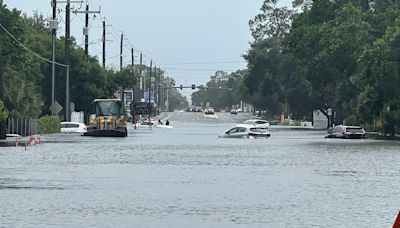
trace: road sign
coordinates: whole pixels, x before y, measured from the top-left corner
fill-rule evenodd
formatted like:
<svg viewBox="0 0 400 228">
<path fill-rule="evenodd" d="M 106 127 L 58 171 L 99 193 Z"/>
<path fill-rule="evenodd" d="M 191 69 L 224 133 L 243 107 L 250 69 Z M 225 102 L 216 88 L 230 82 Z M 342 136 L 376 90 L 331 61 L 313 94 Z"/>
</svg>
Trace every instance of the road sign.
<svg viewBox="0 0 400 228">
<path fill-rule="evenodd" d="M 56 101 L 54 101 L 54 102 L 50 107 L 50 111 L 52 111 L 52 113 L 57 114 L 64 108 Z"/>
<path fill-rule="evenodd" d="M 313 124 L 314 128 L 319 129 L 326 129 L 328 125 L 328 118 L 319 110 L 314 110 L 313 113 Z"/>
<path fill-rule="evenodd" d="M 332 109 L 330 108 L 327 109 L 327 114 L 328 116 L 332 116 L 333 114 Z"/>
</svg>

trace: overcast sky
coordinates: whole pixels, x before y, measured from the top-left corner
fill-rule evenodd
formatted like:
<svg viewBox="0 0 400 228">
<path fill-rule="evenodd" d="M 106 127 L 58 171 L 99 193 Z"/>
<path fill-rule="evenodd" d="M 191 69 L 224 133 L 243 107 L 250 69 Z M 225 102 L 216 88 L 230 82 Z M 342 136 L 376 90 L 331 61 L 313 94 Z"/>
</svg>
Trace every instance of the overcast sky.
<svg viewBox="0 0 400 228">
<path fill-rule="evenodd" d="M 107 58 L 106 63 L 108 67 L 119 68 L 119 47 L 121 31 L 126 39 L 124 43 L 124 64 L 131 63 L 130 48 L 134 48 L 137 62 L 140 51 L 144 56 L 144 61 L 148 65 L 152 59 L 157 66 L 165 70 L 171 77 L 175 79 L 178 85 L 205 84 L 217 69 L 230 72 L 245 68 L 245 63 L 241 57 L 249 47 L 249 43 L 252 39 L 248 24 L 249 20 L 259 13 L 263 0 L 142 0 L 88 0 L 91 10 L 95 11 L 101 7 L 101 14 L 90 15 L 89 48 L 90 55 L 97 56 L 101 62 L 102 50 L 101 38 L 102 34 L 102 18 L 106 17 L 107 27 Z M 4 4 L 12 8 L 16 8 L 29 15 L 36 11 L 50 18 L 52 13 L 50 4 L 51 0 L 4 0 Z M 79 45 L 83 47 L 84 41 L 82 30 L 84 23 L 84 14 L 71 14 L 71 30 Z M 58 7 L 59 11 L 58 18 L 60 22 L 58 35 L 64 35 L 65 4 L 59 3 Z M 84 10 L 85 4 L 73 3 L 74 10 Z M 190 99 L 191 90 L 187 89 L 181 92 Z M 290 0 L 281 0 L 279 4 L 290 5 Z"/>
</svg>

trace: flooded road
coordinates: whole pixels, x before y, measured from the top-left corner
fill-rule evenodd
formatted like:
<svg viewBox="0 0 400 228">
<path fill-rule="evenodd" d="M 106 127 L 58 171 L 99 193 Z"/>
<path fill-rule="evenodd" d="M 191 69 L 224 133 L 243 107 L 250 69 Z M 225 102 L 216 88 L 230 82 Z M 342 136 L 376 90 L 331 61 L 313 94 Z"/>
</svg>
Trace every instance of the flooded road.
<svg viewBox="0 0 400 228">
<path fill-rule="evenodd" d="M 26 153 L 23 148 L 0 148 L 0 227 L 199 227 L 391 227 L 399 210 L 400 142 L 390 141 L 325 139 L 323 131 L 297 130 L 280 127 L 271 127 L 272 138 L 266 139 L 221 139 L 219 135 L 247 117 L 242 115 L 232 116 L 228 113 L 218 113 L 218 118 L 206 118 L 200 113 L 186 113 L 176 112 L 167 117 L 174 129 L 129 129 L 128 138 L 94 138 L 71 135 L 55 135 L 43 137 L 45 144 L 30 147 Z"/>
</svg>

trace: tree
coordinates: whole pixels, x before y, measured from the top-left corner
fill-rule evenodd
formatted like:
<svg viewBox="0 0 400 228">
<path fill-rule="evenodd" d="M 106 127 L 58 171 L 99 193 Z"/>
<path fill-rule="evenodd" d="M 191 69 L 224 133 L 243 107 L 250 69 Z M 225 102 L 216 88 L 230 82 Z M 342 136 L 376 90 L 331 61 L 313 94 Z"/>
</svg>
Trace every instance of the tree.
<svg viewBox="0 0 400 228">
<path fill-rule="evenodd" d="M 51 32 L 45 22 L 42 15 L 35 14 L 31 17 L 21 16 L 20 10 L 8 10 L 1 0 L 0 9 L 0 22 L 15 39 L 5 32 L 0 32 L 0 46 L 4 48 L 5 56 L 4 74 L 5 92 L 5 97 L 4 102 L 13 117 L 37 117 L 43 114 L 49 114 L 49 107 L 52 103 L 51 98 L 51 64 L 40 59 L 26 50 L 25 47 L 47 59 L 51 59 L 52 55 L 51 50 Z M 127 83 L 134 86 L 134 81 L 129 81 L 129 78 L 125 78 L 121 75 L 111 71 L 103 69 L 98 63 L 97 59 L 91 56 L 87 57 L 84 53 L 83 49 L 77 46 L 72 37 L 71 48 L 70 89 L 71 101 L 75 103 L 76 110 L 88 111 L 90 103 L 96 98 L 105 98 L 115 92 L 115 87 L 122 83 Z M 65 68 L 57 66 L 56 70 L 55 99 L 60 103 L 65 103 Z M 56 41 L 56 50 L 63 50 L 64 38 L 62 37 Z M 56 51 L 56 61 L 62 62 L 63 56 L 62 52 Z"/>
<path fill-rule="evenodd" d="M 264 39 L 269 37 L 280 38 L 284 36 L 289 30 L 291 22 L 291 18 L 294 14 L 294 11 L 289 9 L 286 7 L 277 7 L 277 0 L 265 0 L 260 10 L 263 11 L 254 18 L 255 19 L 250 20 L 249 23 L 250 29 L 254 38 L 258 40 Z"/>
<path fill-rule="evenodd" d="M 6 120 L 8 116 L 8 112 L 4 105 L 2 101 L 0 99 L 0 121 Z"/>
<path fill-rule="evenodd" d="M 172 89 L 170 89 L 169 96 L 169 110 L 170 112 L 176 109 L 186 109 L 189 105 L 187 100 L 186 97 L 185 97 L 174 88 Z"/>
<path fill-rule="evenodd" d="M 194 92 L 192 95 L 192 104 L 198 106 L 202 104 L 204 106 L 208 103 L 217 110 L 228 108 L 239 103 L 241 99 L 240 84 L 241 86 L 244 75 L 244 71 L 239 70 L 228 75 L 225 71 L 217 71 L 210 79 L 205 86 L 201 86 L 199 91 Z"/>
</svg>

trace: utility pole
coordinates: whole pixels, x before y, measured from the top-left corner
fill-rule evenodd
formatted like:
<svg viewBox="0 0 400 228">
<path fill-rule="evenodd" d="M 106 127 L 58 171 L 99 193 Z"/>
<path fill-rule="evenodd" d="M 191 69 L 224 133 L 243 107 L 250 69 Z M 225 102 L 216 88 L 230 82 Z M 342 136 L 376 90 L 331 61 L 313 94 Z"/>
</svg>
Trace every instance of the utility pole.
<svg viewBox="0 0 400 228">
<path fill-rule="evenodd" d="M 79 13 L 84 13 L 85 15 L 85 27 L 83 29 L 83 34 L 85 37 L 85 55 L 88 56 L 89 56 L 88 52 L 89 42 L 89 14 L 91 13 L 96 14 L 100 13 L 100 9 L 97 11 L 90 11 L 89 9 L 89 5 L 87 2 L 86 6 L 86 10 L 84 11 L 78 11 L 76 10 L 72 12 L 76 14 Z"/>
<path fill-rule="evenodd" d="M 88 56 L 89 36 L 89 30 L 88 26 L 89 20 L 89 5 L 87 2 L 86 6 L 85 21 L 85 28 L 83 28 L 83 33 L 85 36 L 85 55 Z"/>
<path fill-rule="evenodd" d="M 152 61 L 151 59 L 150 65 L 149 80 L 150 84 L 149 85 L 148 100 L 149 114 L 149 121 L 150 123 L 150 118 L 152 110 L 151 103 L 151 86 L 152 70 Z"/>
<path fill-rule="evenodd" d="M 103 68 L 106 68 L 106 61 L 105 59 L 106 55 L 105 51 L 106 53 L 106 26 L 105 17 L 103 20 L 103 34 L 102 39 L 103 43 L 103 47 L 102 60 Z"/>
<path fill-rule="evenodd" d="M 134 50 L 132 46 L 131 51 L 131 61 L 132 69 L 134 72 Z"/>
<path fill-rule="evenodd" d="M 169 111 L 169 95 L 170 83 L 169 79 L 170 80 L 168 76 L 167 80 L 167 84 L 166 88 L 167 86 L 166 95 L 166 109 L 168 113 Z"/>
<path fill-rule="evenodd" d="M 139 72 L 140 81 L 140 85 L 141 95 L 142 93 L 141 97 L 145 100 L 144 91 L 145 93 L 144 84 L 144 79 L 142 73 L 142 53 L 140 53 L 140 57 Z"/>
<path fill-rule="evenodd" d="M 66 98 L 65 103 L 66 101 L 65 114 L 65 119 L 67 122 L 70 121 L 70 96 L 69 92 L 70 88 L 69 81 L 69 75 L 70 55 L 70 0 L 67 1 L 66 9 L 66 13 L 65 24 L 66 22 L 65 31 L 65 46 L 64 50 L 65 54 L 64 60 L 65 58 L 65 65 L 67 65 L 66 80 Z"/>
<path fill-rule="evenodd" d="M 132 46 L 131 51 L 131 58 L 132 72 L 133 74 L 132 76 L 134 79 L 135 75 L 135 65 L 134 67 L 135 62 L 133 61 L 135 61 L 134 54 L 134 49 Z M 132 101 L 130 102 L 135 102 L 136 99 L 137 101 L 138 90 L 137 92 L 138 88 L 136 85 L 135 85 L 136 83 L 131 85 L 132 87 L 132 96 L 133 94 Z M 135 88 L 134 88 L 135 86 L 137 87 Z"/>
<path fill-rule="evenodd" d="M 135 84 L 132 85 L 133 95 L 132 103 L 139 102 L 141 96 L 140 87 L 137 81 L 135 79 Z M 134 49 L 132 46 L 131 51 L 131 60 L 133 76 L 135 78 L 137 78 L 137 72 L 135 68 L 135 62 Z"/>
<path fill-rule="evenodd" d="M 124 70 L 123 69 L 123 36 L 124 38 L 123 33 L 121 33 L 120 50 L 120 71 Z M 124 85 L 121 85 L 121 96 L 120 96 L 122 104 L 123 104 L 123 109 L 125 112 L 125 98 L 124 89 Z"/>
<path fill-rule="evenodd" d="M 52 30 L 52 70 L 51 97 L 51 104 L 52 106 L 55 100 L 55 60 L 56 40 L 56 35 L 58 24 L 56 18 L 57 13 L 57 9 L 56 4 L 57 6 L 57 0 L 52 0 L 52 13 L 53 13 L 52 17 L 52 21 L 50 22 L 50 26 Z M 55 114 L 52 110 L 52 114 L 54 115 Z"/>
<path fill-rule="evenodd" d="M 157 99 L 158 103 L 157 102 L 158 106 L 158 115 L 160 114 L 161 102 L 162 101 L 161 96 L 161 88 L 160 90 L 161 82 L 161 69 L 158 69 L 158 75 L 157 73 L 158 77 L 157 84 L 158 88 L 157 86 L 158 90 L 158 95 Z"/>
<path fill-rule="evenodd" d="M 2 49 L 0 46 L 0 99 L 3 103 L 5 109 L 4 96 L 4 90 L 3 79 L 2 70 L 3 62 Z M 5 119 L 0 121 L 0 139 L 6 139 L 6 121 Z"/>
<path fill-rule="evenodd" d="M 159 113 L 159 92 L 158 88 L 159 88 L 158 82 L 158 78 L 157 67 L 155 66 L 154 70 L 155 74 L 154 81 L 154 92 L 155 102 L 157 105 L 157 116 Z"/>
<path fill-rule="evenodd" d="M 121 33 L 120 48 L 120 71 L 122 71 L 123 65 L 123 33 Z"/>
<path fill-rule="evenodd" d="M 156 65 L 154 67 L 154 75 L 152 80 L 150 80 L 151 85 L 150 86 L 152 89 L 154 96 L 153 94 L 154 98 L 154 101 L 155 105 L 157 101 L 156 86 L 156 80 L 157 76 Z"/>
</svg>

